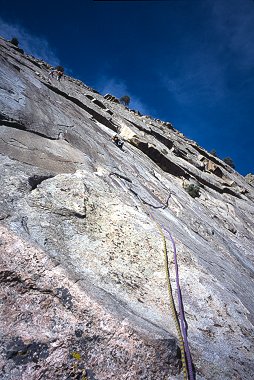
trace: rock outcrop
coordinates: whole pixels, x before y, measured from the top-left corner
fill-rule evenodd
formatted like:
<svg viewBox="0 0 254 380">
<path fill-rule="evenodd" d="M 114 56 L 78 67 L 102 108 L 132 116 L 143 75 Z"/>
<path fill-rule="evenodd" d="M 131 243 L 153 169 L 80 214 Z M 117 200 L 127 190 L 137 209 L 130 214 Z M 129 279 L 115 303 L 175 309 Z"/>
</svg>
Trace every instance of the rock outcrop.
<svg viewBox="0 0 254 380">
<path fill-rule="evenodd" d="M 250 173 L 246 175 L 245 178 L 247 182 L 248 183 L 253 186 L 254 186 L 254 175 L 251 173 Z"/>
<path fill-rule="evenodd" d="M 177 246 L 182 293 L 188 326 L 188 333 L 196 380 L 235 379 L 247 380 L 254 378 L 253 361 L 254 344 L 253 340 L 254 304 L 253 289 L 254 189 L 240 174 L 174 129 L 172 124 L 133 112 L 116 101 L 114 96 L 103 96 L 80 81 L 67 76 L 60 82 L 48 78 L 49 64 L 16 50 L 10 43 L 0 39 L 0 192 L 1 290 L 2 296 L 1 331 L 1 379 L 86 379 L 126 379 L 146 380 L 181 379 L 181 359 L 173 317 L 170 313 L 163 259 L 163 242 L 155 222 L 170 229 Z M 168 239 L 169 266 L 174 296 L 176 292 L 173 257 Z M 116 132 L 126 141 L 122 151 L 110 140 Z M 199 197 L 192 198 L 185 189 L 189 183 L 199 187 Z"/>
</svg>

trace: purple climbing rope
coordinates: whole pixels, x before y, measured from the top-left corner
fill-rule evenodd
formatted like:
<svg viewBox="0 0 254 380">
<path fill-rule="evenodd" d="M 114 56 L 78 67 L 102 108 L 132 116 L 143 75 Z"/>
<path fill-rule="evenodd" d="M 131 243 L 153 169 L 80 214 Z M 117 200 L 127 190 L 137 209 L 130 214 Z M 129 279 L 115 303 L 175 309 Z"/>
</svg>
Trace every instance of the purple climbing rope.
<svg viewBox="0 0 254 380">
<path fill-rule="evenodd" d="M 176 245 L 174 240 L 170 232 L 167 228 L 162 225 L 162 228 L 166 231 L 170 238 L 173 247 L 174 257 L 175 270 L 176 276 L 176 281 L 178 300 L 179 307 L 180 321 L 180 326 L 182 335 L 184 342 L 184 347 L 187 364 L 188 370 L 188 374 L 189 380 L 194 380 L 194 375 L 192 361 L 188 342 L 187 333 L 187 329 L 183 305 L 180 285 L 178 268 L 177 257 Z M 148 211 L 148 213 L 151 218 L 151 219 L 155 221 L 153 214 Z M 144 202 L 139 196 L 137 193 L 134 193 L 143 204 Z M 159 208 L 166 208 L 164 207 L 156 207 Z M 115 173 L 111 173 L 116 175 L 118 175 Z M 168 196 L 167 203 L 169 198 Z M 131 188 L 128 189 L 131 190 Z"/>
<path fill-rule="evenodd" d="M 177 293 L 178 299 L 179 308 L 180 320 L 180 327 L 184 342 L 184 347 L 187 364 L 188 370 L 188 374 L 189 380 L 194 380 L 194 375 L 191 355 L 188 342 L 187 332 L 187 328 L 186 324 L 182 298 L 180 284 L 178 267 L 176 245 L 172 235 L 170 231 L 162 224 L 162 227 L 164 230 L 168 235 L 171 241 L 173 247 L 174 259 L 175 270 L 176 278 Z M 155 219 L 152 213 L 148 212 L 148 213 L 155 223 Z"/>
<path fill-rule="evenodd" d="M 184 311 L 182 298 L 180 285 L 178 268 L 177 257 L 176 245 L 174 240 L 169 230 L 162 225 L 162 226 L 169 236 L 173 247 L 174 256 L 174 260 L 176 277 L 176 282 L 178 299 L 179 309 L 180 319 L 180 323 L 182 334 L 184 341 L 184 345 L 186 358 L 187 362 L 189 378 L 190 380 L 194 380 L 194 376 L 192 362 L 187 335 L 187 330 Z"/>
</svg>

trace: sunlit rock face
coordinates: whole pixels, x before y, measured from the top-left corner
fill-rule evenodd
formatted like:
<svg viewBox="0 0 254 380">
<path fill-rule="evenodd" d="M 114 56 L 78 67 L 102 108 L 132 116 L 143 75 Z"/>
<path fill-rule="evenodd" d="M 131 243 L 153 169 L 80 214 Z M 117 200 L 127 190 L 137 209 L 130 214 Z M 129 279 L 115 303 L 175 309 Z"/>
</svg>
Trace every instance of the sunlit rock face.
<svg viewBox="0 0 254 380">
<path fill-rule="evenodd" d="M 254 175 L 250 173 L 246 175 L 245 178 L 248 183 L 253 186 L 254 186 Z"/>
<path fill-rule="evenodd" d="M 177 247 L 182 294 L 196 379 L 254 379 L 253 356 L 253 326 L 254 304 L 253 290 L 254 188 L 240 174 L 174 129 L 172 125 L 128 109 L 112 95 L 104 97 L 78 80 L 65 76 L 60 82 L 47 76 L 50 68 L 47 63 L 21 53 L 11 44 L 1 39 L 0 60 L 0 213 L 1 227 L 0 231 L 2 312 L 0 317 L 1 327 L 1 379 L 92 379 L 96 380 L 115 379 L 159 380 L 183 378 L 177 334 L 169 305 L 163 255 L 163 241 L 156 223 L 172 232 Z M 170 240 L 165 232 L 168 245 L 169 264 L 173 293 L 176 298 L 173 256 Z M 117 133 L 125 142 L 122 150 L 113 144 L 111 139 Z M 197 195 L 191 196 L 190 185 L 198 189 Z"/>
</svg>

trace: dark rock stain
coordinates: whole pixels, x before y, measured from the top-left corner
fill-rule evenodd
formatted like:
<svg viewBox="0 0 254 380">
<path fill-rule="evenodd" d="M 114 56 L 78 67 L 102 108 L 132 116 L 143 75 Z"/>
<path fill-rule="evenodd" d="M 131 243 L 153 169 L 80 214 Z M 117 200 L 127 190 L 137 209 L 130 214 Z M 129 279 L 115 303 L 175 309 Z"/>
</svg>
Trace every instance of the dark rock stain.
<svg viewBox="0 0 254 380">
<path fill-rule="evenodd" d="M 33 342 L 26 344 L 23 342 L 21 338 L 14 338 L 8 345 L 6 351 L 6 356 L 7 360 L 13 360 L 16 365 L 24 365 L 30 362 L 35 362 L 36 364 L 39 360 L 47 358 L 49 354 L 48 350 L 48 346 L 46 343 L 38 342 Z"/>
<path fill-rule="evenodd" d="M 67 309 L 71 309 L 73 305 L 72 298 L 72 296 L 67 288 L 57 288 L 56 291 L 56 295 L 62 303 Z"/>
</svg>

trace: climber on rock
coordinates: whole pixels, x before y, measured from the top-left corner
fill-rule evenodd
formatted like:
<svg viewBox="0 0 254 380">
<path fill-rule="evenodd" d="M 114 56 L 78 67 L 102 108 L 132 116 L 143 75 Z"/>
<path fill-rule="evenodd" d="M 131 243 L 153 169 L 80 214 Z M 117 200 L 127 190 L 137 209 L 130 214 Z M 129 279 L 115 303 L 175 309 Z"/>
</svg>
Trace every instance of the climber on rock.
<svg viewBox="0 0 254 380">
<path fill-rule="evenodd" d="M 122 149 L 124 142 L 120 139 L 118 135 L 117 134 L 113 136 L 112 139 L 113 143 L 118 147 L 121 149 Z"/>
<path fill-rule="evenodd" d="M 57 71 L 57 79 L 59 82 L 63 75 L 63 72 L 61 71 Z"/>
<path fill-rule="evenodd" d="M 53 69 L 51 69 L 48 75 L 50 77 L 54 78 L 54 74 L 57 73 L 57 70 Z"/>
</svg>

